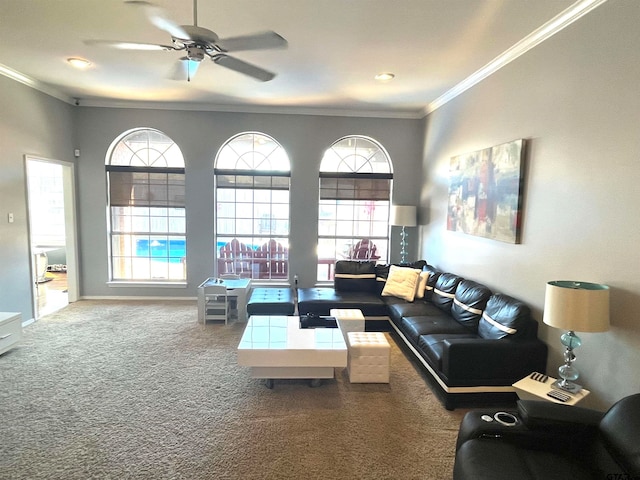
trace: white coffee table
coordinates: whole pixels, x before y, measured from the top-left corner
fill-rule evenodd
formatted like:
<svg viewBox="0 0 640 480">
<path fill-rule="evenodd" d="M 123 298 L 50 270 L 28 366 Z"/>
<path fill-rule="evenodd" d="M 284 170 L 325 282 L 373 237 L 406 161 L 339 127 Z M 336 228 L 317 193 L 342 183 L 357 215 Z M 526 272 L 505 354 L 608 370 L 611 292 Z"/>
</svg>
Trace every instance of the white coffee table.
<svg viewBox="0 0 640 480">
<path fill-rule="evenodd" d="M 324 328 L 300 329 L 298 316 L 250 316 L 237 350 L 239 365 L 251 367 L 251 378 L 266 379 L 267 388 L 273 388 L 273 379 L 311 379 L 311 386 L 318 386 L 322 378 L 334 378 L 334 369 L 347 366 L 347 348 L 342 334 L 339 328 Z"/>
</svg>

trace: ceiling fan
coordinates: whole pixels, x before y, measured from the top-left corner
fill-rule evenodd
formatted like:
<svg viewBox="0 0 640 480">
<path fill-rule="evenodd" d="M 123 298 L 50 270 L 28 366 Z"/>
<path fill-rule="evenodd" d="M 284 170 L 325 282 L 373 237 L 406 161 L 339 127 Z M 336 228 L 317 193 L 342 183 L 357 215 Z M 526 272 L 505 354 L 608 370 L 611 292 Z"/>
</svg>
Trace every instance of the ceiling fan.
<svg viewBox="0 0 640 480">
<path fill-rule="evenodd" d="M 170 19 L 162 8 L 152 3 L 142 0 L 125 0 L 126 4 L 143 8 L 150 23 L 172 35 L 170 45 L 102 40 L 86 40 L 84 44 L 97 45 L 127 50 L 160 50 L 185 51 L 185 56 L 181 57 L 170 78 L 191 80 L 195 74 L 201 62 L 206 58 L 210 59 L 216 64 L 249 76 L 257 80 L 265 82 L 274 78 L 276 74 L 262 68 L 229 55 L 228 52 L 282 48 L 286 48 L 288 44 L 286 40 L 274 31 L 268 31 L 251 35 L 223 38 L 219 38 L 217 33 L 197 25 L 197 0 L 193 0 L 193 25 L 179 25 Z"/>
</svg>

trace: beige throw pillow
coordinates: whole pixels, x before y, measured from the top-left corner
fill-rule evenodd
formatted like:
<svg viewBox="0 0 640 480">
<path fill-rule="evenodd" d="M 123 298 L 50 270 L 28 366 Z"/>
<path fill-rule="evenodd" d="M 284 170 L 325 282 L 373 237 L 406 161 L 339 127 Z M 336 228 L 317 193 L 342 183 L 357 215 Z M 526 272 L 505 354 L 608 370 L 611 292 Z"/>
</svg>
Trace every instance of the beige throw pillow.
<svg viewBox="0 0 640 480">
<path fill-rule="evenodd" d="M 389 273 L 381 296 L 394 296 L 411 302 L 415 299 L 416 287 L 418 281 L 420 270 L 406 267 L 400 267 L 393 265 L 389 268 Z"/>
<path fill-rule="evenodd" d="M 429 276 L 429 272 L 424 271 L 420 271 L 419 278 L 416 287 L 416 291 L 415 298 L 421 299 L 424 298 L 425 289 L 426 287 Z"/>
</svg>

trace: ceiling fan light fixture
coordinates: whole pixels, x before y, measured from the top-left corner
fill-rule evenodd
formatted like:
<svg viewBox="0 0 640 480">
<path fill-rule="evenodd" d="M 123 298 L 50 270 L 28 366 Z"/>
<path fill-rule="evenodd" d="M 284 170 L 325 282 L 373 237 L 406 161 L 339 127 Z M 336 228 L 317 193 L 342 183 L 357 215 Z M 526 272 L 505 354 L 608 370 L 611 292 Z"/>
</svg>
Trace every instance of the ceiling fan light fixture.
<svg viewBox="0 0 640 480">
<path fill-rule="evenodd" d="M 173 79 L 181 79 L 186 76 L 187 81 L 191 80 L 199 64 L 206 58 L 210 59 L 216 64 L 252 78 L 258 81 L 265 82 L 272 80 L 276 74 L 258 66 L 228 55 L 231 51 L 262 50 L 280 48 L 286 48 L 288 44 L 286 40 L 275 32 L 269 31 L 220 39 L 216 33 L 206 28 L 198 26 L 197 19 L 197 0 L 193 0 L 194 21 L 192 25 L 179 25 L 169 18 L 166 12 L 160 7 L 146 0 L 125 0 L 126 4 L 143 8 L 150 23 L 171 35 L 171 45 L 116 41 L 96 39 L 83 41 L 86 45 L 104 46 L 123 50 L 156 50 L 179 51 L 186 53 L 168 76 Z"/>
<path fill-rule="evenodd" d="M 382 82 L 386 82 L 390 81 L 395 78 L 395 74 L 388 72 L 383 72 L 378 74 L 374 77 L 376 81 Z"/>
<path fill-rule="evenodd" d="M 83 58 L 77 57 L 71 57 L 67 59 L 67 62 L 74 67 L 80 69 L 84 69 L 88 68 L 92 64 L 90 61 Z"/>
</svg>

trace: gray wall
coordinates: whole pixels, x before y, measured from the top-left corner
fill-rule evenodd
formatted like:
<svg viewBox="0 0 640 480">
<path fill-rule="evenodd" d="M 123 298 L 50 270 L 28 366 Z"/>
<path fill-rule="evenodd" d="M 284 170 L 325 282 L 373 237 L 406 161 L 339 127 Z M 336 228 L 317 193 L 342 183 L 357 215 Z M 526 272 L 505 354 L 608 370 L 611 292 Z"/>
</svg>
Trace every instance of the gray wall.
<svg viewBox="0 0 640 480">
<path fill-rule="evenodd" d="M 441 268 L 483 282 L 497 290 L 517 297 L 532 305 L 540 326 L 540 335 L 552 348 L 547 372 L 555 377 L 561 360 L 560 331 L 541 324 L 546 281 L 563 279 L 602 282 L 611 286 L 611 329 L 608 333 L 582 334 L 583 346 L 576 351 L 582 384 L 593 392 L 584 404 L 603 408 L 625 395 L 640 392 L 640 254 L 640 187 L 640 94 L 640 64 L 637 53 L 640 49 L 637 21 L 640 16 L 640 2 L 610 1 L 427 117 L 425 125 L 424 183 L 421 196 L 423 222 L 421 246 L 424 257 Z M 448 169 L 450 157 L 519 138 L 529 139 L 530 147 L 526 180 L 522 243 L 512 245 L 446 231 Z"/>
<path fill-rule="evenodd" d="M 43 158 L 73 162 L 73 107 L 58 100 L 3 76 L 0 76 L 0 157 L 0 262 L 2 274 L 0 278 L 0 310 L 21 312 L 23 321 L 34 317 L 31 293 L 32 278 L 30 271 L 29 244 L 27 214 L 27 201 L 24 154 L 29 154 Z M 7 216 L 10 212 L 14 214 L 14 223 L 8 223 Z"/>
<path fill-rule="evenodd" d="M 196 296 L 196 286 L 214 273 L 214 220 L 213 163 L 217 150 L 232 136 L 243 131 L 259 131 L 272 136 L 284 146 L 291 160 L 291 256 L 290 273 L 299 275 L 299 286 L 311 286 L 316 282 L 315 249 L 317 240 L 318 170 L 323 153 L 334 141 L 346 135 L 364 135 L 377 139 L 387 150 L 395 167 L 393 202 L 417 204 L 420 178 L 417 174 L 422 154 L 422 121 L 416 120 L 269 114 L 258 114 L 80 107 L 78 111 L 77 135 L 81 152 L 78 170 L 79 183 L 81 296 Z M 179 145 L 185 158 L 186 171 L 187 247 L 187 289 L 147 287 L 125 288 L 109 286 L 107 264 L 105 156 L 112 141 L 123 132 L 136 127 L 149 127 L 161 130 Z M 393 242 L 399 243 L 399 230 L 394 229 Z M 394 249 L 391 258 L 397 260 L 398 254 Z M 412 247 L 417 251 L 417 241 Z"/>
</svg>

